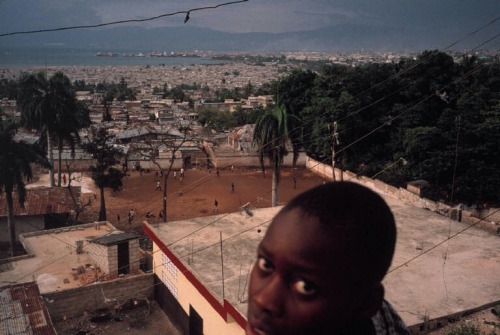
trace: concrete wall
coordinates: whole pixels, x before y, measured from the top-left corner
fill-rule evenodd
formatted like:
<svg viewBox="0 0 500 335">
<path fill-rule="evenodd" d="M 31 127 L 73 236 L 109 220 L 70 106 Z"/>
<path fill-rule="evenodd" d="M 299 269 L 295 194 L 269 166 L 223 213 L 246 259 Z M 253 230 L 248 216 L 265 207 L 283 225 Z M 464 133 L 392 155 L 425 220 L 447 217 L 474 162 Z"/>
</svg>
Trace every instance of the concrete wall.
<svg viewBox="0 0 500 335">
<path fill-rule="evenodd" d="M 215 294 L 211 292 L 196 279 L 192 271 L 182 271 L 175 265 L 175 261 L 169 259 L 162 251 L 156 243 L 153 243 L 153 257 L 154 271 L 157 276 L 170 291 L 171 295 L 182 309 L 187 316 L 189 317 L 190 307 L 194 308 L 203 320 L 203 333 L 206 335 L 236 335 L 245 333 L 244 329 L 236 322 L 232 318 L 227 316 L 227 322 L 221 314 L 224 313 L 226 303 L 219 301 Z M 185 318 L 177 316 L 172 316 L 173 319 L 179 319 L 180 323 L 185 323 Z M 185 275 L 190 274 L 190 279 Z M 200 287 L 196 286 L 198 282 Z M 176 314 L 180 314 L 177 310 Z"/>
<path fill-rule="evenodd" d="M 335 169 L 336 180 L 341 180 L 355 182 L 359 183 L 367 187 L 380 194 L 389 196 L 399 199 L 416 207 L 427 209 L 445 216 L 449 216 L 453 219 L 464 222 L 470 225 L 474 224 L 479 228 L 483 229 L 496 234 L 500 234 L 500 216 L 488 215 L 493 210 L 485 210 L 480 213 L 476 210 L 470 211 L 453 209 L 449 205 L 423 198 L 411 192 L 404 188 L 397 188 L 387 184 L 379 180 L 363 176 L 359 176 L 349 171 L 343 171 Z M 332 167 L 317 161 L 307 156 L 306 161 L 306 167 L 315 173 L 323 177 L 332 179 Z"/>
<path fill-rule="evenodd" d="M 15 216 L 15 223 L 16 237 L 19 241 L 19 235 L 38 231 L 42 231 L 45 227 L 44 219 L 44 215 L 32 216 L 23 215 L 21 216 Z M 0 242 L 9 242 L 9 239 L 7 223 L 7 217 L 0 217 Z"/>
<path fill-rule="evenodd" d="M 154 278 L 153 274 L 142 274 L 140 275 L 121 278 L 111 281 L 98 283 L 90 285 L 72 289 L 48 293 L 42 295 L 46 302 L 51 318 L 55 321 L 63 320 L 66 316 L 68 318 L 83 315 L 85 311 L 90 313 L 95 310 L 106 308 L 113 309 L 116 303 L 123 303 L 135 298 L 140 299 L 146 298 L 150 300 L 153 298 L 154 282 Z"/>
<path fill-rule="evenodd" d="M 231 152 L 226 153 L 220 152 L 216 152 L 216 161 L 217 167 L 221 168 L 221 169 L 229 167 L 232 165 L 240 167 L 260 167 L 259 157 L 257 153 L 240 153 L 242 154 Z M 293 164 L 293 156 L 290 152 L 290 154 L 284 157 L 283 166 L 287 167 L 291 167 Z M 305 153 L 300 153 L 297 161 L 296 166 L 305 166 L 307 157 Z"/>
</svg>

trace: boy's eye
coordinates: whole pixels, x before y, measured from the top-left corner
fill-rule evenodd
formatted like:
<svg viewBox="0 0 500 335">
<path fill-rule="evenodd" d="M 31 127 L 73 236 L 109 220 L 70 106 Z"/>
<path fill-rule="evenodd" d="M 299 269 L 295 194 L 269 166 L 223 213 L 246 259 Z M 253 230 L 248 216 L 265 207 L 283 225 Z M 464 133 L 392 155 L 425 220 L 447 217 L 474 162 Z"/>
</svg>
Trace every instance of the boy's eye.
<svg viewBox="0 0 500 335">
<path fill-rule="evenodd" d="M 258 266 L 260 270 L 267 273 L 272 271 L 273 269 L 271 264 L 269 261 L 262 257 L 259 257 L 257 261 Z"/>
<path fill-rule="evenodd" d="M 293 287 L 299 294 L 309 296 L 315 294 L 316 292 L 314 285 L 304 280 L 298 280 L 293 283 Z"/>
</svg>

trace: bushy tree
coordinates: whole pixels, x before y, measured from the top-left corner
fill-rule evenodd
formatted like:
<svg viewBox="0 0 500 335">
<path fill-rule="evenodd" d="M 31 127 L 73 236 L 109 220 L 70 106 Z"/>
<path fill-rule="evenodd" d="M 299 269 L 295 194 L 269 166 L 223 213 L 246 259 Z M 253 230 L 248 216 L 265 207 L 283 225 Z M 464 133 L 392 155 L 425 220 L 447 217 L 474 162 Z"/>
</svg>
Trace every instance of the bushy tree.
<svg viewBox="0 0 500 335">
<path fill-rule="evenodd" d="M 87 142 L 82 144 L 82 146 L 87 152 L 91 154 L 95 162 L 91 167 L 92 177 L 96 186 L 100 191 L 100 200 L 99 221 L 106 221 L 106 210 L 104 189 L 109 188 L 114 191 L 118 191 L 122 189 L 123 184 L 122 180 L 125 175 L 116 167 L 120 162 L 120 158 L 124 156 L 122 150 L 112 144 L 112 136 L 103 128 L 91 128 L 87 138 Z"/>
</svg>

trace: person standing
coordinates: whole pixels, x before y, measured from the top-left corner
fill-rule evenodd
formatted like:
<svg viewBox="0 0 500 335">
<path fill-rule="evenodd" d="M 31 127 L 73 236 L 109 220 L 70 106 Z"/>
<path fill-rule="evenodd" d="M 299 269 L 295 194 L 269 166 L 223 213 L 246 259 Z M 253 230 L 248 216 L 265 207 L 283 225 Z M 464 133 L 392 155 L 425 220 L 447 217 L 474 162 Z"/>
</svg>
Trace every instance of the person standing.
<svg viewBox="0 0 500 335">
<path fill-rule="evenodd" d="M 235 190 L 235 186 L 233 181 L 231 184 L 231 191 L 234 192 Z"/>
<path fill-rule="evenodd" d="M 156 182 L 156 189 L 154 190 L 160 190 L 161 192 L 161 187 L 160 182 L 158 179 Z"/>
<path fill-rule="evenodd" d="M 216 198 L 214 201 L 214 205 L 213 212 L 218 212 L 218 202 Z"/>
</svg>

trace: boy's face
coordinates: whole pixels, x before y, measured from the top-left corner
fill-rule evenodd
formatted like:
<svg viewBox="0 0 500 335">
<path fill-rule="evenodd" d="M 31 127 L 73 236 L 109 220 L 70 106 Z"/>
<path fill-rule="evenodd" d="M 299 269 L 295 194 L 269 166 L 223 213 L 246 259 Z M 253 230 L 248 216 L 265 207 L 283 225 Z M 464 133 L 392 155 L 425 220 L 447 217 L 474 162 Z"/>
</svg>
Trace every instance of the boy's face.
<svg viewBox="0 0 500 335">
<path fill-rule="evenodd" d="M 300 209 L 295 208 L 276 217 L 268 230 L 257 251 L 257 261 L 252 270 L 249 287 L 248 323 L 246 331 L 247 335 L 296 334 L 331 334 L 336 325 L 353 318 L 352 305 L 344 285 L 349 278 L 342 278 L 341 264 L 345 264 L 341 250 L 330 232 L 320 225 L 316 217 L 303 215 Z"/>
</svg>

